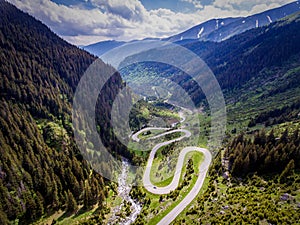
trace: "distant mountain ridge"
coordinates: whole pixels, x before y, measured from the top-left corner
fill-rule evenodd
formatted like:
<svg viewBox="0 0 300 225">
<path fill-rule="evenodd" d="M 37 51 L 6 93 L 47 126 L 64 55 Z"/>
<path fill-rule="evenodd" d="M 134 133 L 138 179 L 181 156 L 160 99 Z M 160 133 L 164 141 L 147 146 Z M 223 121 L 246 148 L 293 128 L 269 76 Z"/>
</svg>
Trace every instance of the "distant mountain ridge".
<svg viewBox="0 0 300 225">
<path fill-rule="evenodd" d="M 200 24 L 189 29 L 188 30 L 176 35 L 163 39 L 163 41 L 177 42 L 185 40 L 196 40 L 194 39 L 202 40 L 206 37 L 207 37 L 212 33 L 223 28 L 228 26 L 233 23 L 238 21 L 243 18 L 242 17 L 239 17 L 235 18 L 227 18 L 213 19 L 206 22 Z"/>
<path fill-rule="evenodd" d="M 106 51 L 107 52 L 112 49 L 120 46 L 126 43 L 127 42 L 122 42 L 111 40 L 107 41 L 100 42 L 86 46 L 83 46 L 82 48 L 87 51 L 94 55 L 99 56 L 103 55 Z"/>
<path fill-rule="evenodd" d="M 231 37 L 244 32 L 251 29 L 261 27 L 269 24 L 292 14 L 296 12 L 300 11 L 300 5 L 299 1 L 297 1 L 278 8 L 272 9 L 261 13 L 246 17 L 233 18 L 215 19 L 206 22 L 198 25 L 184 32 L 162 40 L 167 41 L 175 42 L 188 39 L 192 39 L 202 41 L 209 41 L 218 42 L 223 41 Z"/>
<path fill-rule="evenodd" d="M 182 45 L 196 41 L 205 41 L 220 42 L 251 29 L 264 26 L 290 15 L 296 12 L 300 11 L 300 1 L 296 1 L 286 5 L 257 14 L 248 17 L 226 18 L 213 19 L 200 24 L 191 28 L 186 31 L 170 37 L 161 39 L 162 41 L 166 41 L 175 42 Z M 87 51 L 99 57 L 105 53 L 117 47 L 121 46 L 127 42 L 111 40 L 112 41 L 106 41 L 100 42 L 82 47 Z"/>
</svg>

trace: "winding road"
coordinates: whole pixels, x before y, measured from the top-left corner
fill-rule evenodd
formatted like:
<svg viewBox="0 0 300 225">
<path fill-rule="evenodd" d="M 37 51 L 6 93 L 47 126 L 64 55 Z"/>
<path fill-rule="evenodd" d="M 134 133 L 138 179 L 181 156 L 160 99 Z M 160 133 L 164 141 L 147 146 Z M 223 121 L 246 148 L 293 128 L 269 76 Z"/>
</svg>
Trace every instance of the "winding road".
<svg viewBox="0 0 300 225">
<path fill-rule="evenodd" d="M 166 132 L 150 138 L 148 139 L 155 139 L 164 136 L 168 134 L 180 132 L 184 134 L 184 135 L 175 139 L 160 143 L 153 147 L 150 153 L 147 163 L 143 178 L 143 184 L 146 189 L 151 193 L 160 195 L 169 193 L 177 188 L 178 186 L 184 162 L 185 156 L 190 152 L 198 151 L 204 155 L 204 161 L 200 164 L 198 178 L 195 184 L 187 196 L 158 223 L 160 225 L 166 225 L 171 223 L 191 202 L 197 195 L 201 189 L 203 185 L 208 169 L 212 159 L 212 156 L 209 150 L 203 148 L 195 147 L 187 147 L 181 150 L 178 159 L 174 176 L 172 182 L 168 186 L 162 187 L 155 187 L 150 180 L 150 174 L 154 158 L 156 153 L 160 148 L 164 146 L 191 136 L 191 132 L 187 130 L 183 129 L 169 130 L 171 129 L 165 128 L 150 127 L 143 129 L 133 135 L 132 138 L 134 141 L 139 142 L 140 140 L 138 137 L 138 135 L 151 130 L 161 130 Z"/>
</svg>

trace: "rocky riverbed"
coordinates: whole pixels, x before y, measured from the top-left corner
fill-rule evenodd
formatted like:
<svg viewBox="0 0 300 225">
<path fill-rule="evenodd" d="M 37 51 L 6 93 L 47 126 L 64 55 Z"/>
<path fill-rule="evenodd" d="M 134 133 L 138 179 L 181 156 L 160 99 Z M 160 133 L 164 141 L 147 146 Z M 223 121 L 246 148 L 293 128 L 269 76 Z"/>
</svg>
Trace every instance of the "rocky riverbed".
<svg viewBox="0 0 300 225">
<path fill-rule="evenodd" d="M 122 159 L 122 172 L 119 177 L 118 180 L 118 194 L 122 199 L 122 203 L 118 206 L 113 209 L 113 214 L 109 220 L 108 224 L 112 225 L 115 224 L 125 225 L 129 225 L 135 221 L 137 217 L 140 213 L 142 209 L 142 205 L 138 202 L 132 199 L 129 194 L 131 189 L 131 185 L 127 184 L 127 180 L 129 167 L 129 163 L 126 159 Z M 131 210 L 126 210 L 129 208 Z"/>
</svg>

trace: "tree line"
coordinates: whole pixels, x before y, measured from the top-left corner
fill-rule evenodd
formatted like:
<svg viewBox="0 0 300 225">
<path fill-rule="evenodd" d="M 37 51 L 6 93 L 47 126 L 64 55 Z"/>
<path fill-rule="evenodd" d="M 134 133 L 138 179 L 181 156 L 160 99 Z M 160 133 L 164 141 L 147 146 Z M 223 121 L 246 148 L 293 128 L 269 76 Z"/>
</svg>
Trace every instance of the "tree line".
<svg viewBox="0 0 300 225">
<path fill-rule="evenodd" d="M 251 173 L 265 174 L 270 173 L 281 173 L 288 167 L 293 167 L 296 169 L 300 169 L 300 140 L 299 131 L 297 128 L 290 136 L 287 128 L 281 135 L 280 137 L 276 138 L 273 131 L 272 131 L 267 135 L 264 130 L 256 133 L 253 139 L 245 137 L 245 135 L 241 134 L 234 138 L 230 144 L 229 143 L 226 149 L 225 156 L 229 161 L 229 169 L 234 176 L 245 176 Z"/>
</svg>

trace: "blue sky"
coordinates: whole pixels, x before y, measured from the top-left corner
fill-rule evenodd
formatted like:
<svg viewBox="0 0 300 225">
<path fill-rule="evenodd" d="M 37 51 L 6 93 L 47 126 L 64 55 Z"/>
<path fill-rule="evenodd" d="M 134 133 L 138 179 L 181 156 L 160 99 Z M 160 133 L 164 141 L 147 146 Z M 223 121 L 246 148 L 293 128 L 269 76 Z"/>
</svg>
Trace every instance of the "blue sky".
<svg viewBox="0 0 300 225">
<path fill-rule="evenodd" d="M 175 12 L 194 12 L 195 10 L 194 4 L 187 1 L 173 0 L 142 0 L 140 1 L 147 10 L 150 10 L 162 8 L 166 8 L 171 10 Z M 68 6 L 81 4 L 83 6 L 89 8 L 93 8 L 93 6 L 90 1 L 80 0 L 53 0 L 53 2 L 55 2 L 59 4 L 67 5 Z M 205 1 L 200 1 L 203 2 L 210 3 L 213 1 L 211 0 L 203 0 Z"/>
<path fill-rule="evenodd" d="M 170 9 L 175 12 L 190 12 L 195 10 L 193 4 L 186 2 L 182 1 L 170 0 L 163 0 L 165 1 L 159 0 L 141 0 L 142 4 L 149 10 L 153 9 L 166 8 Z"/>
<path fill-rule="evenodd" d="M 68 41 L 76 45 L 85 45 L 105 40 L 125 40 L 142 39 L 148 37 L 164 38 L 176 34 L 198 24 L 213 18 L 235 17 L 240 16 L 246 16 L 284 5 L 294 0 L 196 0 L 7 0 L 19 8 L 34 16 L 43 22 L 59 35 Z"/>
</svg>

